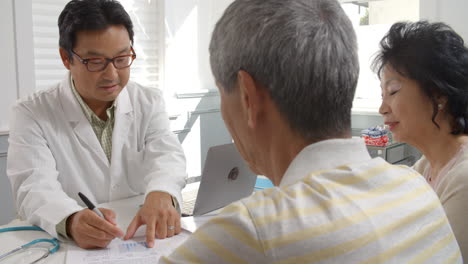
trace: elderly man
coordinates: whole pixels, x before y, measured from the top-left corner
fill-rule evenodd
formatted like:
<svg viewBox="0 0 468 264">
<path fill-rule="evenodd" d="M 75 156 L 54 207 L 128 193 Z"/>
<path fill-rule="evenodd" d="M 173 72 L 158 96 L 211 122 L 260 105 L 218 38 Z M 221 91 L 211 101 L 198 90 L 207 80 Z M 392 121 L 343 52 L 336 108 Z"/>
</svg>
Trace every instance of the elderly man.
<svg viewBox="0 0 468 264">
<path fill-rule="evenodd" d="M 181 200 L 181 190 L 185 185 L 185 159 L 179 141 L 170 130 L 161 92 L 129 81 L 130 67 L 137 54 L 133 48 L 133 28 L 131 19 L 120 3 L 114 0 L 72 0 L 65 7 L 58 20 L 60 36 L 59 51 L 64 65 L 70 72 L 62 82 L 47 90 L 38 92 L 14 105 L 9 142 L 7 173 L 11 182 L 19 215 L 53 235 L 71 238 L 82 248 L 105 247 L 113 238 L 124 236 L 124 232 L 115 226 L 115 213 L 101 208 L 105 220 L 87 208 L 77 195 L 80 191 L 94 201 L 103 203 L 145 193 L 145 202 L 128 228 L 125 238 L 131 238 L 142 223 L 147 225 L 146 235 L 149 246 L 153 245 L 155 236 L 161 238 L 170 237 L 180 232 L 180 216 L 176 209 Z"/>
<path fill-rule="evenodd" d="M 210 57 L 212 70 L 221 95 L 221 107 L 223 118 L 240 152 L 253 170 L 268 177 L 277 187 L 258 192 L 225 208 L 219 216 L 204 225 L 168 257 L 161 259 L 163 263 L 419 263 L 461 263 L 460 251 L 438 198 L 420 175 L 409 168 L 391 165 L 380 158 L 371 159 L 361 139 L 352 139 L 350 126 L 351 110 L 359 70 L 355 33 L 349 20 L 336 0 L 236 0 L 229 6 L 215 28 L 210 45 Z"/>
</svg>

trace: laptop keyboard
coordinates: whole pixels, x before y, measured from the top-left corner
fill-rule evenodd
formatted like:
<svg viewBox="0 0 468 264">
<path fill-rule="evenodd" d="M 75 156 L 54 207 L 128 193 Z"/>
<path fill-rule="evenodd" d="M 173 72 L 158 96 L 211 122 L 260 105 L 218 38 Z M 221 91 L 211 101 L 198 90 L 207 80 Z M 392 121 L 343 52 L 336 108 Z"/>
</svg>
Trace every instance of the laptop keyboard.
<svg viewBox="0 0 468 264">
<path fill-rule="evenodd" d="M 193 213 L 194 208 L 198 192 L 198 188 L 195 189 L 187 191 L 183 191 L 182 194 L 183 201 L 181 210 L 183 214 L 190 215 L 194 214 Z"/>
</svg>

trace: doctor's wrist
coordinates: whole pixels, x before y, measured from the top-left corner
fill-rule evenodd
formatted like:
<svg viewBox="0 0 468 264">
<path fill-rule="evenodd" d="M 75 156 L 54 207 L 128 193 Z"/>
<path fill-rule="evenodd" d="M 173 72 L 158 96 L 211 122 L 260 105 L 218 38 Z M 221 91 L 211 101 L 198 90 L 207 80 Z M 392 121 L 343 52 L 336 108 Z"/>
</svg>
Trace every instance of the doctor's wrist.
<svg viewBox="0 0 468 264">
<path fill-rule="evenodd" d="M 168 203 L 172 205 L 176 210 L 179 214 L 181 213 L 180 206 L 176 198 L 170 194 L 166 192 L 160 191 L 155 191 L 148 193 L 148 194 L 145 199 L 145 204 L 149 200 L 154 202 L 155 201 L 161 201 L 163 200 Z"/>
<path fill-rule="evenodd" d="M 70 239 L 71 238 L 68 227 L 69 220 L 71 215 L 66 217 L 56 225 L 56 231 L 59 236 L 61 236 L 66 239 Z"/>
<path fill-rule="evenodd" d="M 67 238 L 72 239 L 73 239 L 72 233 L 71 231 L 72 223 L 73 219 L 76 214 L 77 213 L 74 213 L 72 214 L 66 218 L 66 228 Z"/>
</svg>

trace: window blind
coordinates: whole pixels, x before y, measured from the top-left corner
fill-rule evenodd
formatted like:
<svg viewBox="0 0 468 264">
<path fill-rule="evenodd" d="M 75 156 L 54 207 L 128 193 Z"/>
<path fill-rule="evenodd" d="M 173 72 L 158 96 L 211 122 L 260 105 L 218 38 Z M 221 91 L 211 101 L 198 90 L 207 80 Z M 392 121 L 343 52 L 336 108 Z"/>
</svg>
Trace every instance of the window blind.
<svg viewBox="0 0 468 264">
<path fill-rule="evenodd" d="M 134 48 L 137 55 L 137 58 L 131 67 L 131 79 L 139 83 L 150 87 L 161 88 L 162 80 L 164 45 L 164 4 L 163 0 L 121 0 L 120 2 L 129 14 L 133 22 L 135 35 L 134 38 Z M 60 81 L 64 78 L 66 71 L 61 61 L 59 53 L 59 35 L 57 22 L 61 11 L 69 0 L 34 0 L 32 3 L 35 65 L 36 91 L 46 89 Z"/>
</svg>

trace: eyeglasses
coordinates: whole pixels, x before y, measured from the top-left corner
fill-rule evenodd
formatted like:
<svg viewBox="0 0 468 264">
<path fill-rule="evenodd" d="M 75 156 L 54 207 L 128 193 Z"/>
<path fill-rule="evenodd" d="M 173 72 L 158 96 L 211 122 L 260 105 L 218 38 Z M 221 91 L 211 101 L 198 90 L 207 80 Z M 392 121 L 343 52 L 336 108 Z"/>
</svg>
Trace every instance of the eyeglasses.
<svg viewBox="0 0 468 264">
<path fill-rule="evenodd" d="M 77 56 L 81 63 L 85 65 L 88 71 L 92 72 L 96 72 L 103 71 L 107 67 L 110 62 L 112 62 L 112 63 L 116 69 L 121 69 L 126 68 L 131 66 L 136 57 L 133 47 L 131 47 L 131 51 L 133 54 L 118 56 L 115 57 L 111 59 L 102 57 L 96 58 L 90 58 L 84 59 L 82 58 L 72 50 L 71 52 L 76 56 Z"/>
</svg>

